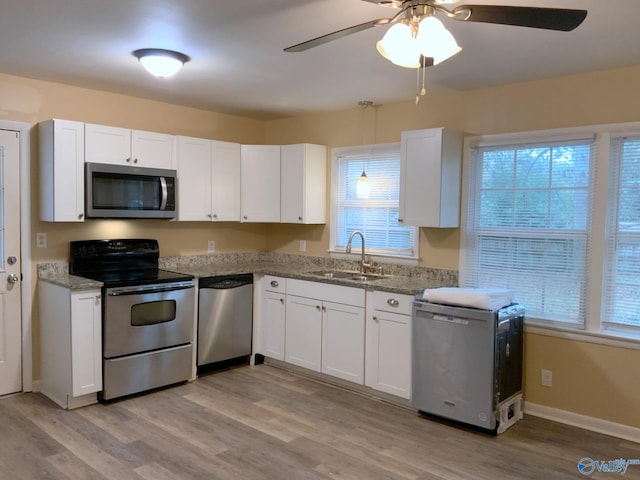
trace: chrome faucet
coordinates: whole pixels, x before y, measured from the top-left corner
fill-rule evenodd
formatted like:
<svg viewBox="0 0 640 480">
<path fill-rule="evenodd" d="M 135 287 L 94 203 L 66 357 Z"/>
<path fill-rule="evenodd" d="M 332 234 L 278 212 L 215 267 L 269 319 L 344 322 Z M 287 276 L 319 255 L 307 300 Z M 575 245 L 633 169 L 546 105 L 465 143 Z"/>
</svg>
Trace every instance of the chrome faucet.
<svg viewBox="0 0 640 480">
<path fill-rule="evenodd" d="M 351 233 L 346 246 L 346 253 L 351 253 L 353 237 L 357 234 L 361 237 L 362 247 L 360 265 L 360 273 L 362 276 L 365 272 L 365 268 L 373 266 L 371 264 L 366 262 L 365 253 L 365 239 L 363 233 L 357 230 L 356 230 Z"/>
</svg>

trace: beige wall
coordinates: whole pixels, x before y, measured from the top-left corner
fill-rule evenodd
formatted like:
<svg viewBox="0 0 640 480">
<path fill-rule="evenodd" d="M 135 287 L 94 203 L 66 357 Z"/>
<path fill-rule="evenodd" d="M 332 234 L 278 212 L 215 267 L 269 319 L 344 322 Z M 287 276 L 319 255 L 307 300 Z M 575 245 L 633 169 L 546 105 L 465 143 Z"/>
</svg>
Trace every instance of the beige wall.
<svg viewBox="0 0 640 480">
<path fill-rule="evenodd" d="M 460 129 L 469 134 L 487 134 L 640 120 L 640 96 L 636 95 L 640 66 L 468 92 L 430 94 L 416 107 L 411 100 L 414 93 L 407 91 L 407 102 L 380 106 L 377 111 L 376 143 L 398 142 L 401 131 L 440 126 Z M 304 142 L 319 143 L 333 147 L 363 144 L 363 116 L 354 99 L 354 109 L 267 122 L 262 122 L 200 110 L 45 82 L 0 75 L 0 118 L 33 124 L 52 117 L 239 142 L 282 144 Z M 640 364 L 640 351 L 603 346 L 537 335 L 528 334 L 526 341 L 526 397 L 529 401 L 640 428 L 640 383 L 637 372 Z M 325 255 L 329 244 L 329 226 L 212 224 L 147 221 L 98 221 L 81 224 L 55 224 L 38 222 L 38 188 L 33 188 L 32 244 L 34 263 L 50 260 L 66 260 L 69 240 L 115 236 L 151 236 L 159 239 L 163 255 L 205 253 L 207 240 L 215 240 L 218 251 L 276 251 L 297 253 L 300 239 L 307 240 L 307 255 Z M 458 267 L 459 229 L 420 229 L 421 265 L 454 269 Z M 34 306 L 34 378 L 39 378 L 37 302 Z M 37 132 L 32 137 L 32 186 L 37 185 Z M 540 368 L 554 371 L 554 388 L 540 386 Z M 50 245 L 44 249 L 35 249 L 35 232 L 47 232 Z M 371 131 L 366 129 L 368 144 L 372 141 Z"/>
</svg>

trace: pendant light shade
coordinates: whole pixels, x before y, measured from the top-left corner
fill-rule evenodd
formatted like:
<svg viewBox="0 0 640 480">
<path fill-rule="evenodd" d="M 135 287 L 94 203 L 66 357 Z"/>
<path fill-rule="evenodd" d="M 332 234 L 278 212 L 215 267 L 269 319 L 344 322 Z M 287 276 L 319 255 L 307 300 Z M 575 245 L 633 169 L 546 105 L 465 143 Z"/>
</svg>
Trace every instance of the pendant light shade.
<svg viewBox="0 0 640 480">
<path fill-rule="evenodd" d="M 368 199 L 371 191 L 371 184 L 364 170 L 358 180 L 356 186 L 356 194 L 357 198 L 362 199 Z"/>
<path fill-rule="evenodd" d="M 147 71 L 154 76 L 163 78 L 175 75 L 190 58 L 186 55 L 175 51 L 160 49 L 153 49 L 140 49 L 133 52 L 133 54 Z"/>
</svg>

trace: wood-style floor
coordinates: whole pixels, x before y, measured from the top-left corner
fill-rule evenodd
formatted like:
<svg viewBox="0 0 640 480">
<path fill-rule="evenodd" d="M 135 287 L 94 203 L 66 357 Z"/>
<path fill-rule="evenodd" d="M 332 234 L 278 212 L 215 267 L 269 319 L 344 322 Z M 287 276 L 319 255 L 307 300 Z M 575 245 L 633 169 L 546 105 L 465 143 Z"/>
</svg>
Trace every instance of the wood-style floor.
<svg viewBox="0 0 640 480">
<path fill-rule="evenodd" d="M 617 478 L 616 473 L 595 473 L 586 477 L 577 472 L 577 461 L 584 457 L 603 460 L 640 458 L 640 445 L 529 416 L 496 438 L 426 419 L 409 410 L 266 365 L 241 367 L 201 377 L 193 383 L 111 403 L 64 411 L 40 394 L 26 394 L 0 400 L 0 479 L 144 479 L 155 480 L 198 479 L 367 479 L 536 479 Z M 623 478 L 640 478 L 640 465 L 630 466 Z"/>
</svg>

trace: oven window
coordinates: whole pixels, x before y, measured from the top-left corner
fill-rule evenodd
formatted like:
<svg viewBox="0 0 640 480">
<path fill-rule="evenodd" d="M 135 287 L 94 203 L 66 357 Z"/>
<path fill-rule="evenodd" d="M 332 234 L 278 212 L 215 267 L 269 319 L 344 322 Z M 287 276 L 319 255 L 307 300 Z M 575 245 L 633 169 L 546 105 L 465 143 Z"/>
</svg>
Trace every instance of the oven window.
<svg viewBox="0 0 640 480">
<path fill-rule="evenodd" d="M 136 304 L 131 307 L 131 326 L 145 326 L 167 322 L 174 320 L 176 317 L 176 300 L 158 300 L 160 301 L 147 302 Z"/>
</svg>

